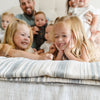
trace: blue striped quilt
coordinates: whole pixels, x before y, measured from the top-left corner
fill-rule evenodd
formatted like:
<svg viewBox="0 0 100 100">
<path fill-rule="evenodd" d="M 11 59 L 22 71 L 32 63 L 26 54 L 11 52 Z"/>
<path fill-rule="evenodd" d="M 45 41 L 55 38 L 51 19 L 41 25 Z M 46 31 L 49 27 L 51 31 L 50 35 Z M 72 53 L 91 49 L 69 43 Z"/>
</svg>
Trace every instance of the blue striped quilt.
<svg viewBox="0 0 100 100">
<path fill-rule="evenodd" d="M 45 60 L 33 60 L 25 58 L 18 57 L 14 58 L 12 58 L 0 57 L 0 80 L 20 81 L 41 82 L 55 82 L 68 83 L 72 83 L 89 84 L 95 84 L 100 85 L 100 62 L 95 62 L 91 63 L 85 62 L 81 62 L 70 60 L 59 61 Z"/>
</svg>

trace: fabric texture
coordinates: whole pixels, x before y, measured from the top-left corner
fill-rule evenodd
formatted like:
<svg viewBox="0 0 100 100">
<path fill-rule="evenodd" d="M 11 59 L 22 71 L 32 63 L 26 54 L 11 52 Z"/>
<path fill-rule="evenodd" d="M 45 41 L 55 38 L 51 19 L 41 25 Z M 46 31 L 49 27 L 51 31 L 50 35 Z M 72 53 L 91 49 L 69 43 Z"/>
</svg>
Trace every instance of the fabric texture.
<svg viewBox="0 0 100 100">
<path fill-rule="evenodd" d="M 32 60 L 24 58 L 12 58 L 0 57 L 0 79 L 3 80 L 13 80 L 13 79 L 17 81 L 18 80 L 27 80 L 31 82 L 38 82 L 39 79 L 41 83 L 42 82 L 50 82 L 48 81 L 54 82 L 69 83 L 71 82 L 74 83 L 82 84 L 82 80 L 83 80 L 84 85 L 86 80 L 86 85 L 88 82 L 88 85 L 90 80 L 90 84 L 96 84 L 97 81 L 97 85 L 99 85 L 100 77 L 100 62 L 86 63 L 88 62 L 81 62 L 70 60 L 61 61 L 43 60 Z"/>
</svg>

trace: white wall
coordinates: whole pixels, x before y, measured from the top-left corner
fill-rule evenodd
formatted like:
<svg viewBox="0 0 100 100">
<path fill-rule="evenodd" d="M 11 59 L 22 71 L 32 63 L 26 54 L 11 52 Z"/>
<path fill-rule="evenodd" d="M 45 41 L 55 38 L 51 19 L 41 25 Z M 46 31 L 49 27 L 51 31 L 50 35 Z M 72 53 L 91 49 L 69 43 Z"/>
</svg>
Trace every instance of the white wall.
<svg viewBox="0 0 100 100">
<path fill-rule="evenodd" d="M 12 8 L 12 7 L 20 5 L 19 4 L 19 0 L 0 0 L 0 14 L 1 14 L 8 9 Z M 100 10 L 100 0 L 90 0 L 90 4 L 92 4 L 95 8 L 99 8 Z"/>
</svg>

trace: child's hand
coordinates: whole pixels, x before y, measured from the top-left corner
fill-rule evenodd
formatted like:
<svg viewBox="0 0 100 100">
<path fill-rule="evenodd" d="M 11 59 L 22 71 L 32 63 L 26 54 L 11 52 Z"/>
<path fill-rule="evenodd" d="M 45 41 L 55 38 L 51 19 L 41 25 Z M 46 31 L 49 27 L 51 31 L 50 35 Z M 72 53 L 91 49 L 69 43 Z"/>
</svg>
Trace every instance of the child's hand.
<svg viewBox="0 0 100 100">
<path fill-rule="evenodd" d="M 74 38 L 72 37 L 68 43 L 65 50 L 63 51 L 66 52 L 70 52 L 73 47 L 74 47 L 75 43 L 74 42 Z"/>
<path fill-rule="evenodd" d="M 39 31 L 39 28 L 37 26 L 33 26 L 35 27 L 32 27 L 33 35 L 38 34 L 37 31 Z"/>
<path fill-rule="evenodd" d="M 53 54 L 56 50 L 55 44 L 52 44 L 49 49 L 49 53 L 52 53 Z"/>
<path fill-rule="evenodd" d="M 7 44 L 0 44 L 0 56 L 7 56 L 7 55 L 10 50 L 11 46 Z"/>
<path fill-rule="evenodd" d="M 49 53 L 42 53 L 40 56 L 39 54 L 40 58 L 38 59 L 43 60 L 52 60 L 53 59 L 53 55 Z"/>
</svg>

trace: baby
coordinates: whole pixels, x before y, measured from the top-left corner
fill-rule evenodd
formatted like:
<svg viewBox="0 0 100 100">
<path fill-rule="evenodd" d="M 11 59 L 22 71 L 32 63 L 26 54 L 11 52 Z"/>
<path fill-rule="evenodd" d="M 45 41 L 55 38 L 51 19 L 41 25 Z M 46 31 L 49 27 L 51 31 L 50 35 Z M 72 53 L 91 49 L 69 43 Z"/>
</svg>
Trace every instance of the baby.
<svg viewBox="0 0 100 100">
<path fill-rule="evenodd" d="M 43 49 L 45 53 L 46 52 L 49 52 L 49 47 L 51 46 L 52 42 L 50 38 L 50 35 L 53 28 L 53 24 L 51 24 L 47 26 L 45 32 L 45 37 L 46 41 L 41 45 L 40 49 Z"/>
<path fill-rule="evenodd" d="M 34 30 L 38 33 L 34 34 L 34 40 L 33 45 L 35 45 L 35 47 L 38 51 L 40 48 L 41 44 L 43 44 L 45 40 L 45 29 L 47 25 L 47 21 L 46 16 L 44 13 L 45 12 L 40 11 L 38 12 L 36 12 L 35 15 L 35 25 L 37 25 L 33 27 L 36 29 Z"/>
<path fill-rule="evenodd" d="M 1 17 L 1 23 L 2 29 L 0 29 L 0 41 L 3 42 L 4 34 L 7 27 L 9 23 L 11 23 L 15 18 L 13 13 L 8 12 L 4 12 Z"/>
<path fill-rule="evenodd" d="M 67 5 L 69 5 L 69 9 L 68 6 L 67 6 L 68 10 L 68 14 L 73 15 L 75 15 L 79 17 L 82 22 L 86 32 L 88 36 L 89 39 L 91 36 L 96 34 L 97 30 L 100 30 L 98 27 L 97 29 L 97 23 L 98 19 L 97 21 L 98 14 L 95 8 L 91 5 L 89 5 L 89 1 L 91 0 L 68 0 L 69 2 Z M 92 19 L 91 24 L 88 24 L 88 21 L 86 15 L 89 13 L 91 15 Z M 76 6 L 73 7 L 72 4 L 74 3 L 72 3 L 73 1 Z"/>
</svg>

